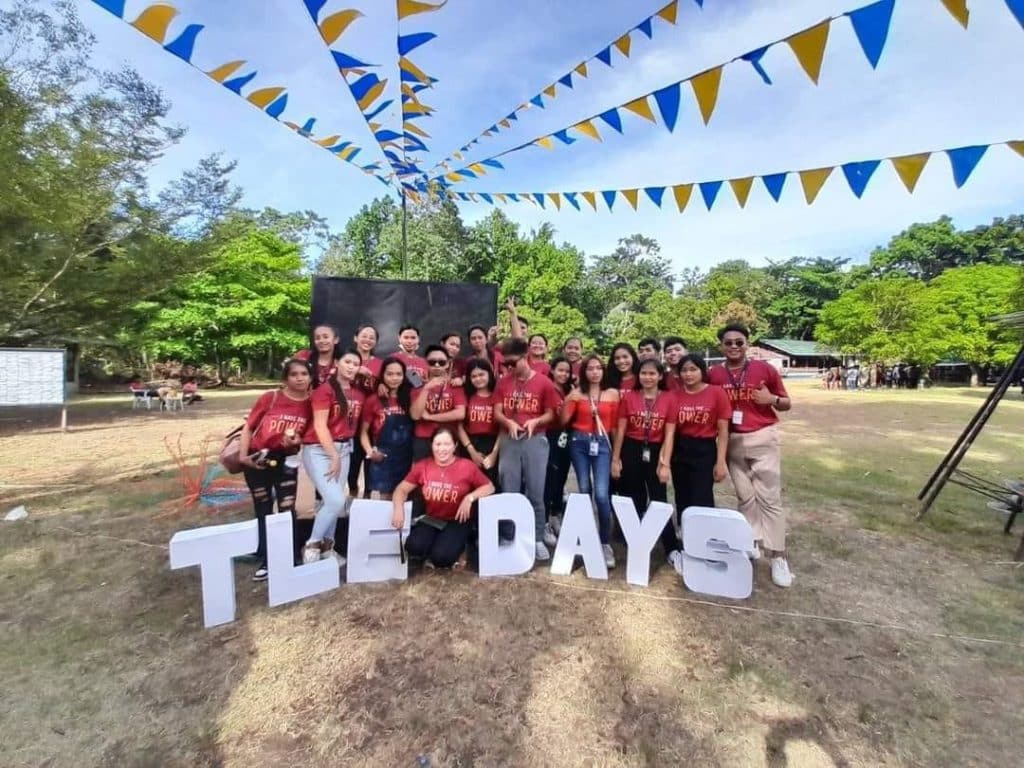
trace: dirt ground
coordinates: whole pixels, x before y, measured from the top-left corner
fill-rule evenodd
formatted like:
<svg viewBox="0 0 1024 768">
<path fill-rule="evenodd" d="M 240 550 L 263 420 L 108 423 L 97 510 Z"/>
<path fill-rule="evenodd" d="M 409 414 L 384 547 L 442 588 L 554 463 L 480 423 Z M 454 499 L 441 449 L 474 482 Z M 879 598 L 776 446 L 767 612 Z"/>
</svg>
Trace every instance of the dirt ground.
<svg viewBox="0 0 1024 768">
<path fill-rule="evenodd" d="M 0 525 L 0 766 L 269 766 L 307 764 L 369 766 L 657 766 L 696 762 L 716 766 L 1019 765 L 1024 704 L 1024 569 L 1010 562 L 1016 544 L 981 498 L 951 486 L 922 523 L 913 522 L 916 492 L 984 397 L 984 391 L 826 392 L 793 381 L 795 409 L 784 421 L 785 498 L 791 511 L 793 589 L 774 589 L 763 564 L 757 568 L 754 597 L 742 603 L 700 599 L 655 556 L 650 588 L 629 587 L 621 563 L 606 582 L 551 576 L 544 568 L 515 579 L 481 580 L 472 573 L 424 572 L 399 585 L 350 586 L 301 603 L 269 609 L 264 585 L 249 581 L 251 566 L 237 566 L 238 621 L 216 630 L 203 630 L 198 571 L 169 571 L 165 545 L 177 529 L 248 517 L 250 507 L 182 509 L 180 475 L 164 439 L 193 457 L 205 435 L 220 435 L 239 421 L 255 393 L 219 393 L 182 413 L 132 412 L 127 396 L 91 398 L 72 406 L 68 434 L 58 432 L 56 414 L 0 412 L 0 513 L 24 502 L 30 518 Z M 992 479 L 1020 476 L 1024 405 L 1013 393 L 969 455 L 967 467 Z M 735 503 L 727 482 L 718 504 Z"/>
</svg>

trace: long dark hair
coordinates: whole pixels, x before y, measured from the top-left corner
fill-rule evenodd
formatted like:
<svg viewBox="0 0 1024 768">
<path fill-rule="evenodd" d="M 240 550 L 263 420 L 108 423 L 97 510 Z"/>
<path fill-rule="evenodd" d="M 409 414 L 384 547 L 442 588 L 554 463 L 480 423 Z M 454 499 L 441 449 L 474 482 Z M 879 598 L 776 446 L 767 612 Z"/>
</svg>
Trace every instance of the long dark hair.
<svg viewBox="0 0 1024 768">
<path fill-rule="evenodd" d="M 615 389 L 618 387 L 609 383 L 609 366 L 606 365 L 604 360 L 597 353 L 592 353 L 585 356 L 581 359 L 579 378 L 577 384 L 581 392 L 589 394 L 590 383 L 586 375 L 586 371 L 589 363 L 596 360 L 601 365 L 603 370 L 603 374 L 599 384 L 599 393 L 607 389 Z"/>
<path fill-rule="evenodd" d="M 402 409 L 408 414 L 411 407 L 411 400 L 412 386 L 406 377 L 406 366 L 399 358 L 390 356 L 382 361 L 380 378 L 382 382 L 385 371 L 391 365 L 396 365 L 400 366 L 402 373 L 402 381 L 397 390 L 396 397 Z"/>
<path fill-rule="evenodd" d="M 464 380 L 463 387 L 467 399 L 476 393 L 476 389 L 471 382 L 471 375 L 476 369 L 484 370 L 488 376 L 488 389 L 493 393 L 496 387 L 496 378 L 492 367 L 489 362 L 481 358 L 474 357 L 469 359 L 463 375 Z"/>
<path fill-rule="evenodd" d="M 570 370 L 569 377 L 565 385 L 564 390 L 561 394 L 564 396 L 577 384 L 572 373 L 572 363 L 564 355 L 558 355 L 551 359 L 550 364 L 550 368 L 548 376 L 559 390 L 563 389 L 554 379 L 554 372 L 556 367 L 560 364 L 564 363 L 568 365 Z"/>
<path fill-rule="evenodd" d="M 327 328 L 332 332 L 336 341 L 331 353 L 331 359 L 336 360 L 341 356 L 340 347 L 341 341 L 339 332 L 335 327 L 326 323 L 318 323 L 313 327 L 310 342 L 310 359 L 314 365 L 318 365 L 320 352 L 316 347 L 313 338 L 318 328 Z"/>
<path fill-rule="evenodd" d="M 606 386 L 610 388 L 621 389 L 621 384 L 623 375 L 618 369 L 614 362 L 616 352 L 623 349 L 629 352 L 632 359 L 632 364 L 630 370 L 634 378 L 638 371 L 639 365 L 638 357 L 632 345 L 624 342 L 620 342 L 613 347 L 609 356 L 605 370 Z"/>
<path fill-rule="evenodd" d="M 337 372 L 328 379 L 328 381 L 339 405 L 341 416 L 348 416 L 348 402 L 343 389 L 338 381 Z M 357 349 L 350 347 L 335 359 L 339 360 L 346 355 L 353 355 L 359 360 L 361 365 L 362 359 L 360 354 Z"/>
</svg>

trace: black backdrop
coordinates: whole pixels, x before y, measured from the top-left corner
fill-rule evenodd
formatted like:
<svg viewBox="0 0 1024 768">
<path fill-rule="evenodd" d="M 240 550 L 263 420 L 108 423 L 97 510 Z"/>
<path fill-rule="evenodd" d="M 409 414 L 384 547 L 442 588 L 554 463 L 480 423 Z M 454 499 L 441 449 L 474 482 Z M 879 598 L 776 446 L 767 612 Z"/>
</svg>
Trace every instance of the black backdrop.
<svg viewBox="0 0 1024 768">
<path fill-rule="evenodd" d="M 324 277 L 316 277 L 313 282 L 311 316 L 311 330 L 321 324 L 333 326 L 339 331 L 343 348 L 349 345 L 358 326 L 369 323 L 376 327 L 379 334 L 377 357 L 396 350 L 399 328 L 406 323 L 416 325 L 421 331 L 420 355 L 428 344 L 437 343 L 442 335 L 448 332 L 458 332 L 463 340 L 463 355 L 468 351 L 467 328 L 476 323 L 487 328 L 495 324 L 497 307 L 497 286 L 488 284 L 444 283 Z"/>
</svg>

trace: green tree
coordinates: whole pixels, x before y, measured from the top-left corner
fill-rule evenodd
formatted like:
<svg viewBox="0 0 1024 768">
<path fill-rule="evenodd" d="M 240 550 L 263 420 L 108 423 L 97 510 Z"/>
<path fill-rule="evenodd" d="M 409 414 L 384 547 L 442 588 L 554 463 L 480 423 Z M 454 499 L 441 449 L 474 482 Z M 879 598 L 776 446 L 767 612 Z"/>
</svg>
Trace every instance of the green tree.
<svg viewBox="0 0 1024 768">
<path fill-rule="evenodd" d="M 892 277 L 866 281 L 845 293 L 824 307 L 815 330 L 817 340 L 829 347 L 848 354 L 862 354 L 873 360 L 887 361 L 926 362 L 927 351 L 917 348 L 916 343 L 921 339 L 913 333 L 921 322 L 920 298 L 925 289 L 924 283 L 911 278 Z"/>
<path fill-rule="evenodd" d="M 588 281 L 595 287 L 602 308 L 607 312 L 619 306 L 630 311 L 645 311 L 648 299 L 655 291 L 662 290 L 673 291 L 673 281 L 669 261 L 660 254 L 660 245 L 653 239 L 639 233 L 619 240 L 616 249 L 610 254 L 597 257 L 587 272 Z"/>
<path fill-rule="evenodd" d="M 822 308 L 829 302 L 838 298 L 846 286 L 848 275 L 844 270 L 847 260 L 839 258 L 793 258 L 783 262 L 769 264 L 765 271 L 777 284 L 777 292 L 761 313 L 767 324 L 765 335 L 771 338 L 792 338 L 808 340 L 813 338 L 813 332 Z"/>
</svg>

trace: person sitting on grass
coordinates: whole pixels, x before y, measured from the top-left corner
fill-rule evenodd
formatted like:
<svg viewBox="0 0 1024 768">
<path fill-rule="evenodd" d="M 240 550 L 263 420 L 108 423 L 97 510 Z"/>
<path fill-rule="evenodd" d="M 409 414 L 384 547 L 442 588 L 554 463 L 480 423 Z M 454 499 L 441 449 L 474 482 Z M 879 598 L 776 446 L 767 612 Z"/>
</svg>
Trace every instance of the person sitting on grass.
<svg viewBox="0 0 1024 768">
<path fill-rule="evenodd" d="M 412 527 L 405 543 L 406 553 L 413 558 L 419 558 L 438 568 L 452 568 L 460 559 L 468 546 L 475 501 L 495 493 L 494 485 L 472 460 L 456 456 L 456 437 L 451 427 L 441 426 L 435 431 L 431 443 L 431 456 L 414 464 L 410 472 L 394 491 L 392 526 L 401 531 L 405 523 L 405 501 L 416 489 L 420 489 L 426 514 L 418 519 Z"/>
</svg>

